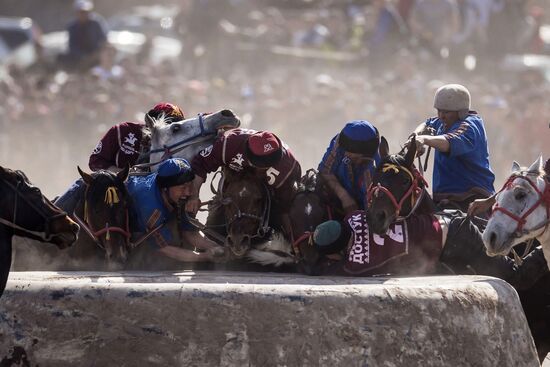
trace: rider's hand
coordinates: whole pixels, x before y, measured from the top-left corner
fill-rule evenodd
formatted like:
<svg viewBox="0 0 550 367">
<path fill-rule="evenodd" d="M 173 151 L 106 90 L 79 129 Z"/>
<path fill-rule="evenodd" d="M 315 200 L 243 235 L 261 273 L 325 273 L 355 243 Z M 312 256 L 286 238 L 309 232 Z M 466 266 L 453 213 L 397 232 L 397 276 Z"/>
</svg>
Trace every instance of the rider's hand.
<svg viewBox="0 0 550 367">
<path fill-rule="evenodd" d="M 187 200 L 187 201 L 185 205 L 185 211 L 192 214 L 194 216 L 196 215 L 200 207 L 201 203 L 200 199 L 197 197 L 192 197 Z"/>
<path fill-rule="evenodd" d="M 490 198 L 482 199 L 477 199 L 472 202 L 469 206 L 467 215 L 470 217 L 489 211 L 494 204 L 495 202 L 495 198 L 493 197 L 488 197 Z"/>
<path fill-rule="evenodd" d="M 419 135 L 416 137 L 415 143 L 416 141 L 416 151 L 417 151 L 416 155 L 417 157 L 422 156 L 425 152 L 426 150 L 424 137 L 423 137 Z"/>
</svg>

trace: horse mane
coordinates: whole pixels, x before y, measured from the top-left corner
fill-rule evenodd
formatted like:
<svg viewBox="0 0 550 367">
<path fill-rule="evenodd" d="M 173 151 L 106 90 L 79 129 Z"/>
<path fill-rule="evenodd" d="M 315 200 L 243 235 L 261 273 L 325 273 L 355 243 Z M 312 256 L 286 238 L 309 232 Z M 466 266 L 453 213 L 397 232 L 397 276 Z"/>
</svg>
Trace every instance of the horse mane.
<svg viewBox="0 0 550 367">
<path fill-rule="evenodd" d="M 147 140 L 150 141 L 155 130 L 157 130 L 162 127 L 166 126 L 167 120 L 165 113 L 162 113 L 158 118 L 150 117 L 150 118 L 152 122 L 152 126 L 148 126 L 147 123 L 142 129 L 142 138 Z"/>
<path fill-rule="evenodd" d="M 123 182 L 119 179 L 117 175 L 112 172 L 105 170 L 99 170 L 91 173 L 91 177 L 93 178 L 93 183 L 90 187 L 90 194 L 94 200 L 103 200 L 103 197 L 99 198 L 95 197 L 99 194 L 104 195 L 106 190 L 110 187 L 115 187 L 120 190 L 121 194 L 127 197 L 127 191 L 125 186 Z"/>
</svg>

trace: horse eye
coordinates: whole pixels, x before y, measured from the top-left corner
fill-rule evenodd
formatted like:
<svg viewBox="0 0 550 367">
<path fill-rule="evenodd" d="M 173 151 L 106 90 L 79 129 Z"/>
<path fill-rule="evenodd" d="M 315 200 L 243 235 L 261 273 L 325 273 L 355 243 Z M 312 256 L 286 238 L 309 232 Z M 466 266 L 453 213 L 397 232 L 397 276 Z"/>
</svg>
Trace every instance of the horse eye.
<svg viewBox="0 0 550 367">
<path fill-rule="evenodd" d="M 515 199 L 518 200 L 522 200 L 526 198 L 527 194 L 523 191 L 519 191 L 515 193 Z"/>
<path fill-rule="evenodd" d="M 181 127 L 180 125 L 172 125 L 171 129 L 173 133 L 178 133 L 176 132 L 180 131 Z"/>
</svg>

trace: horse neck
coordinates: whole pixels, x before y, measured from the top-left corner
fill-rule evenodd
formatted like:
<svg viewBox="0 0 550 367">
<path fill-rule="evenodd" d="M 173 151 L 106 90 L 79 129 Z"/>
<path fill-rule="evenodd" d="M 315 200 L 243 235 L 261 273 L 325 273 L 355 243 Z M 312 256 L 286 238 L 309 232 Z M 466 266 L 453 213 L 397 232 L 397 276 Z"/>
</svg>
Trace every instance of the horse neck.
<svg viewBox="0 0 550 367">
<path fill-rule="evenodd" d="M 431 196 L 424 187 L 423 191 L 423 195 L 421 201 L 418 206 L 415 212 L 415 214 L 432 214 L 436 212 L 437 208 Z"/>
</svg>

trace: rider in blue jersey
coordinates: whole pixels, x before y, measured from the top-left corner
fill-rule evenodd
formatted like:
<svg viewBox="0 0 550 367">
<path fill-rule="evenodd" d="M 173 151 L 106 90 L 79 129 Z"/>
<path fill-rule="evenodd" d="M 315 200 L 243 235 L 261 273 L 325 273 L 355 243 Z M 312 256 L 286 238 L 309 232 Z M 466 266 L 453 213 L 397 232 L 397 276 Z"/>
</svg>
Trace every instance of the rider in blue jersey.
<svg viewBox="0 0 550 367">
<path fill-rule="evenodd" d="M 340 133 L 333 138 L 318 167 L 319 173 L 328 195 L 336 200 L 346 214 L 358 209 L 366 209 L 365 201 L 367 189 L 371 182 L 373 174 L 380 159 L 378 150 L 380 139 L 378 131 L 370 122 L 363 120 L 355 120 L 347 123 Z"/>
<path fill-rule="evenodd" d="M 192 182 L 194 174 L 189 164 L 185 159 L 177 158 L 172 158 L 161 163 L 157 172 L 146 176 L 131 176 L 128 180 L 127 185 L 137 216 L 134 230 L 145 234 L 154 232 L 147 241 L 158 253 L 183 262 L 212 261 L 215 257 L 223 254 L 223 248 L 200 235 L 189 222 L 186 216 L 179 218 L 177 214 L 180 203 L 190 197 L 192 193 Z M 180 247 L 180 241 L 184 244 L 204 251 L 200 252 Z M 169 224 L 173 221 L 178 221 L 178 229 L 174 231 Z"/>
<path fill-rule="evenodd" d="M 474 111 L 470 111 L 470 93 L 464 86 L 457 84 L 448 84 L 438 89 L 435 95 L 434 106 L 438 112 L 437 117 L 430 118 L 425 122 L 420 124 L 415 131 L 418 148 L 422 153 L 424 145 L 435 148 L 433 178 L 433 191 L 434 201 L 443 207 L 452 202 L 465 212 L 470 204 L 474 199 L 490 197 L 494 192 L 494 181 L 495 177 L 490 165 L 487 137 L 482 118 Z M 432 128 L 435 132 L 434 136 L 425 134 L 427 128 Z"/>
</svg>

